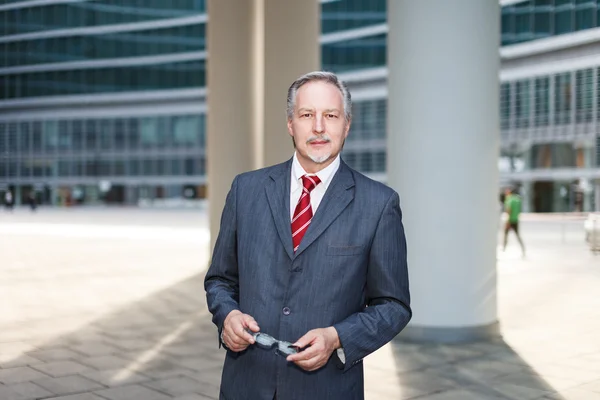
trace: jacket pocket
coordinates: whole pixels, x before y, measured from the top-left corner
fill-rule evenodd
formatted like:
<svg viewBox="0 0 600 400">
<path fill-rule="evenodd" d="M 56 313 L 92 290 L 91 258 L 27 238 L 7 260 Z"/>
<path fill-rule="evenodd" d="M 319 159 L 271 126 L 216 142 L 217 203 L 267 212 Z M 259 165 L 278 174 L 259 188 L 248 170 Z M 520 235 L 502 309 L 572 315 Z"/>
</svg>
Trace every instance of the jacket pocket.
<svg viewBox="0 0 600 400">
<path fill-rule="evenodd" d="M 333 245 L 328 247 L 327 251 L 327 255 L 338 256 L 345 256 L 358 255 L 364 253 L 364 246 L 360 245 L 352 245 L 348 246 L 340 245 Z"/>
</svg>

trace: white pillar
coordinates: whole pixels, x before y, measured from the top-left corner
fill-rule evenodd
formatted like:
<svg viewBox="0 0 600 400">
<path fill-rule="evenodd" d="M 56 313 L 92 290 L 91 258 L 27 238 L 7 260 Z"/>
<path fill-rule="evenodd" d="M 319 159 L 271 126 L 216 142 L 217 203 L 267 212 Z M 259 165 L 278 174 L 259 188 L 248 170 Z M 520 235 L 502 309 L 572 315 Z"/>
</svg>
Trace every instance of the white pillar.
<svg viewBox="0 0 600 400">
<path fill-rule="evenodd" d="M 599 212 L 600 212 L 600 179 L 597 179 L 595 182 L 594 188 L 595 192 L 595 202 L 594 211 Z"/>
<path fill-rule="evenodd" d="M 291 157 L 293 153 L 292 141 L 286 130 L 286 99 L 287 89 L 296 78 L 308 72 L 319 69 L 320 59 L 319 35 L 320 31 L 319 11 L 320 3 L 315 1 L 246 0 L 208 0 L 209 19 L 207 29 L 208 50 L 207 71 L 208 101 L 207 126 L 207 162 L 211 241 L 212 249 L 219 229 L 220 217 L 228 190 L 235 175 L 242 172 L 281 162 Z"/>
<path fill-rule="evenodd" d="M 413 319 L 401 336 L 413 340 L 458 341 L 491 337 L 498 334 L 496 295 L 496 233 L 498 213 L 499 99 L 499 3 L 491 0 L 457 0 L 442 6 L 438 0 L 399 1 L 388 0 L 388 56 L 389 78 L 388 135 L 388 183 L 400 193 L 408 245 L 409 270 L 413 312 Z"/>
</svg>

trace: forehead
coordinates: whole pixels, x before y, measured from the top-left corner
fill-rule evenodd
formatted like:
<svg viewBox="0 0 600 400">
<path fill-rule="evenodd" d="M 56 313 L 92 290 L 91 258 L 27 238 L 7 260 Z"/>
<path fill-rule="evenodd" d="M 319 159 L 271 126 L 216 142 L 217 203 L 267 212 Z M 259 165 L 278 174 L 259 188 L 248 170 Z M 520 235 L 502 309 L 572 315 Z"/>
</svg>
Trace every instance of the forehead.
<svg viewBox="0 0 600 400">
<path fill-rule="evenodd" d="M 298 89 L 296 97 L 296 108 L 309 107 L 314 107 L 343 108 L 343 96 L 339 89 L 333 84 L 322 81 L 312 81 L 303 85 Z"/>
</svg>

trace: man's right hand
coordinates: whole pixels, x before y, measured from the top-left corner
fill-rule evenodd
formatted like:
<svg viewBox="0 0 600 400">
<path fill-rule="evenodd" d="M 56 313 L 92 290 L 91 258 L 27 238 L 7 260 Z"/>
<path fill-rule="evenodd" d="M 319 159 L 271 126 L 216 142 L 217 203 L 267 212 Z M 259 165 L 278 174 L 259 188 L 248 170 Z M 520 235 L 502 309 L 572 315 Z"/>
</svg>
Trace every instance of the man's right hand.
<svg viewBox="0 0 600 400">
<path fill-rule="evenodd" d="M 226 317 L 223 325 L 222 340 L 229 350 L 236 352 L 240 352 L 246 349 L 250 344 L 254 344 L 255 341 L 252 335 L 245 330 L 249 329 L 253 332 L 259 332 L 260 328 L 252 316 L 245 314 L 238 310 L 233 310 Z"/>
</svg>

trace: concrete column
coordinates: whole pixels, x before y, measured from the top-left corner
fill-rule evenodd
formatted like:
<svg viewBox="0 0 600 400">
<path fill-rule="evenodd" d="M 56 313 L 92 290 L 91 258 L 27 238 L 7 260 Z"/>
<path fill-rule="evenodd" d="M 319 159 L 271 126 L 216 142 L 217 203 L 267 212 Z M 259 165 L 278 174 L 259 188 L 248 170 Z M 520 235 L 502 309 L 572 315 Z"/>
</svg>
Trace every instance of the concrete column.
<svg viewBox="0 0 600 400">
<path fill-rule="evenodd" d="M 453 1 L 451 6 L 441 6 L 438 0 L 400 1 L 388 0 L 388 66 L 389 70 L 388 143 L 388 183 L 400 193 L 408 245 L 409 269 L 414 318 L 401 336 L 410 340 L 451 342 L 485 338 L 498 334 L 496 295 L 496 234 L 498 213 L 499 99 L 499 5 L 497 1 L 466 0 Z"/>
<path fill-rule="evenodd" d="M 293 153 L 292 141 L 287 133 L 285 112 L 287 88 L 298 76 L 320 68 L 320 49 L 318 40 L 320 31 L 319 11 L 320 3 L 314 1 L 247 0 L 208 0 L 209 20 L 207 30 L 207 47 L 209 55 L 207 63 L 208 108 L 207 119 L 207 163 L 211 242 L 212 249 L 218 233 L 221 213 L 227 193 L 236 174 L 281 162 L 289 158 Z"/>
<path fill-rule="evenodd" d="M 597 179 L 595 182 L 594 188 L 595 192 L 595 202 L 594 211 L 599 212 L 600 212 L 600 179 Z"/>
</svg>

